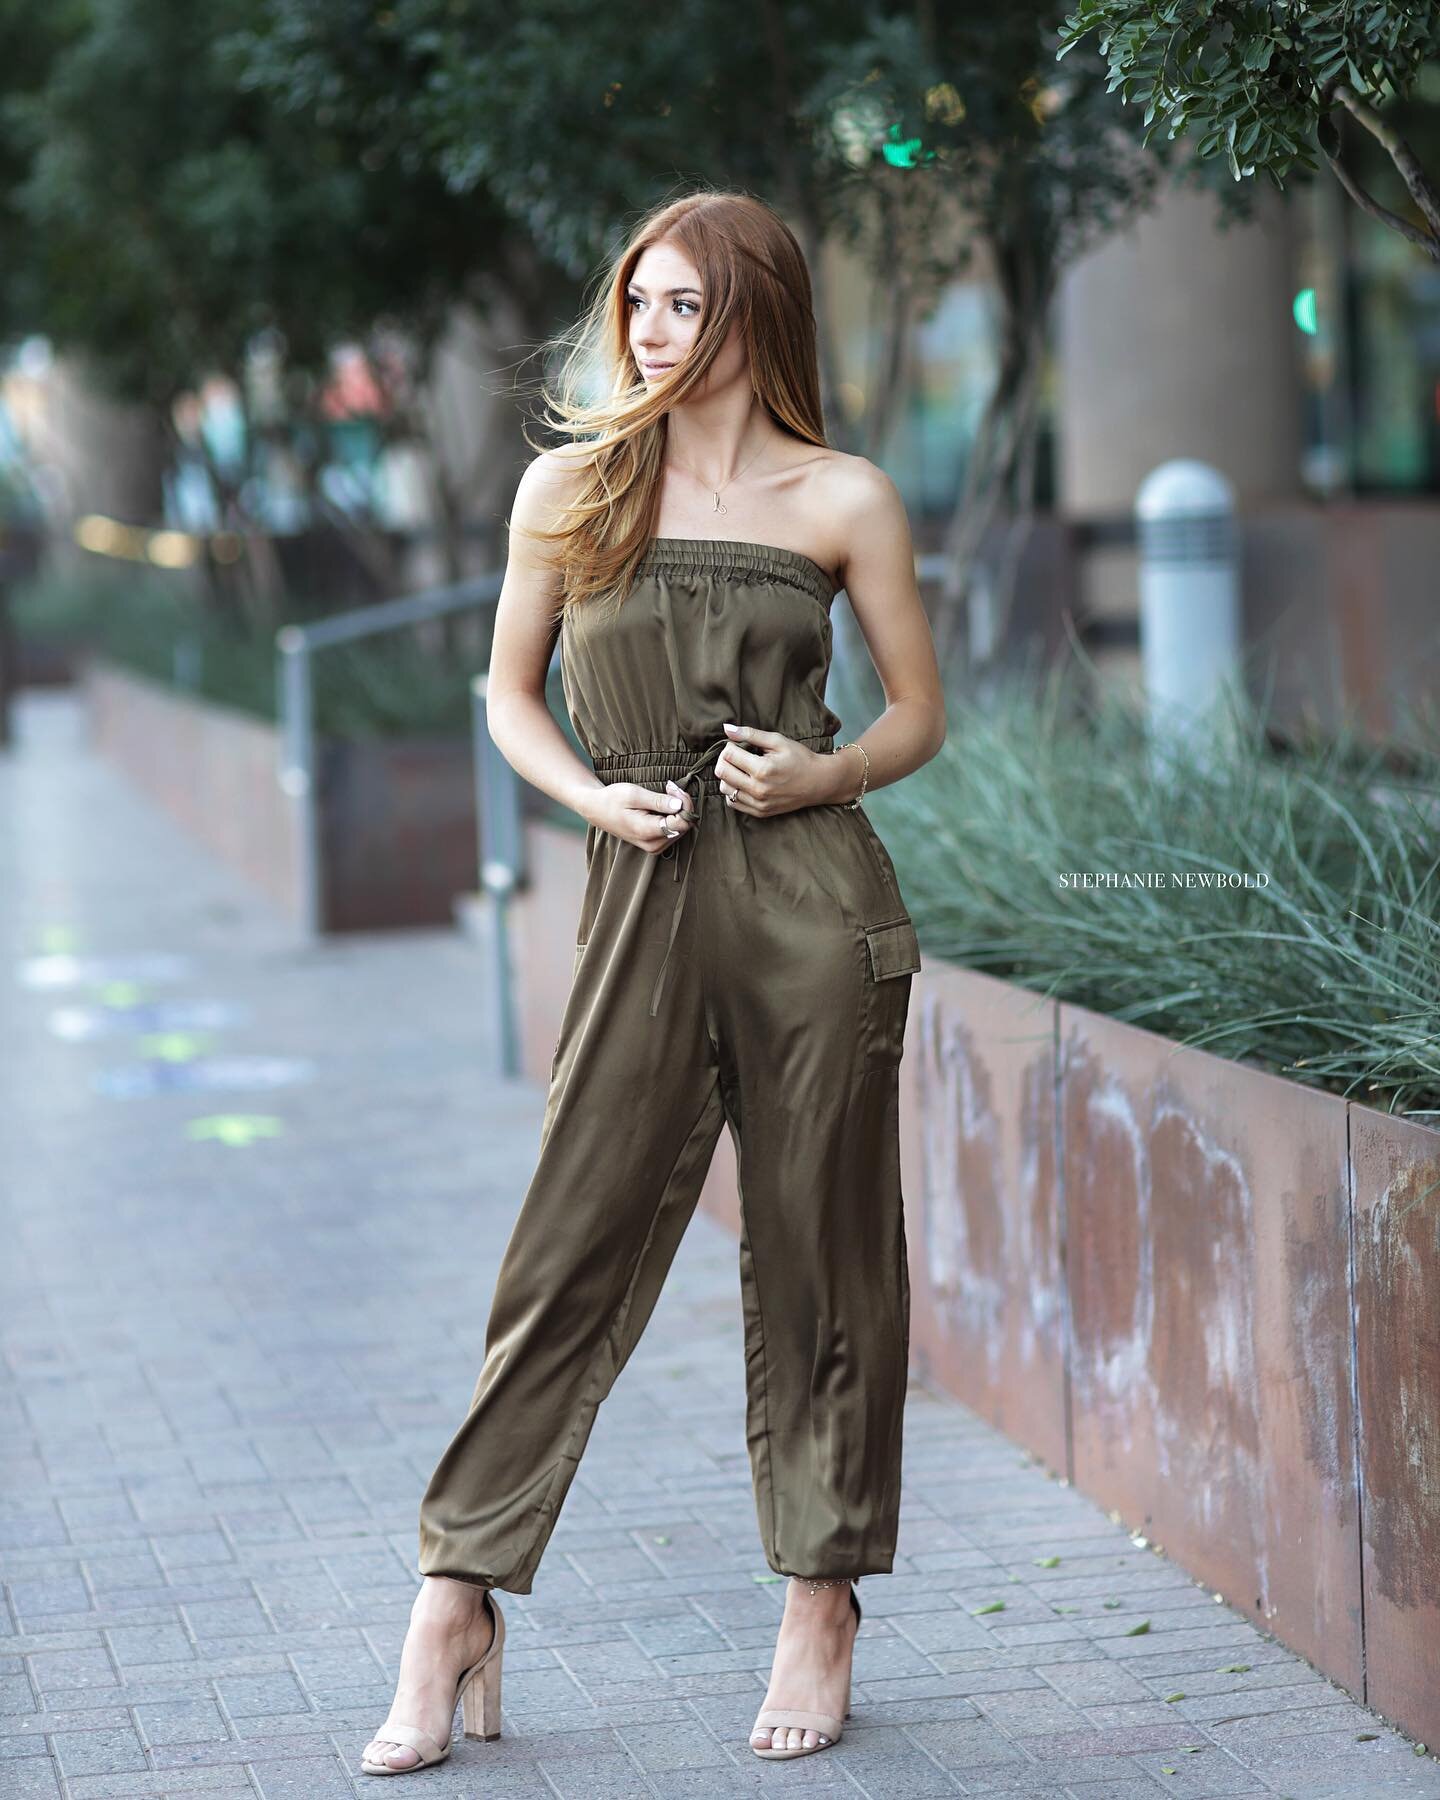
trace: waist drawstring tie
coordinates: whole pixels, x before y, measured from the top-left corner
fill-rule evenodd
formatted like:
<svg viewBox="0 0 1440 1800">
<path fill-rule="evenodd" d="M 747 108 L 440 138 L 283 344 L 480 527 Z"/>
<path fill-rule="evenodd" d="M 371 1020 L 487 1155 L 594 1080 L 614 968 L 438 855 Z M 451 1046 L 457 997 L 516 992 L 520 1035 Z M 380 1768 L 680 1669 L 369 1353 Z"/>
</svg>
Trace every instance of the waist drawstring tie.
<svg viewBox="0 0 1440 1800">
<path fill-rule="evenodd" d="M 698 833 L 703 815 L 707 784 L 702 778 L 697 781 L 694 810 L 682 807 L 679 816 L 690 822 L 690 830 L 684 835 L 692 840 L 689 853 L 684 855 L 684 874 L 680 873 L 684 847 L 679 838 L 673 846 L 674 854 L 673 879 L 680 882 L 680 891 L 674 908 L 666 949 L 653 987 L 649 1011 L 653 1018 L 657 1013 L 671 951 L 677 936 L 688 890 L 690 868 L 694 852 L 693 840 Z M 717 740 L 674 781 L 682 789 L 703 776 L 706 769 L 730 740 L 723 736 Z M 661 856 L 670 855 L 667 849 Z"/>
</svg>

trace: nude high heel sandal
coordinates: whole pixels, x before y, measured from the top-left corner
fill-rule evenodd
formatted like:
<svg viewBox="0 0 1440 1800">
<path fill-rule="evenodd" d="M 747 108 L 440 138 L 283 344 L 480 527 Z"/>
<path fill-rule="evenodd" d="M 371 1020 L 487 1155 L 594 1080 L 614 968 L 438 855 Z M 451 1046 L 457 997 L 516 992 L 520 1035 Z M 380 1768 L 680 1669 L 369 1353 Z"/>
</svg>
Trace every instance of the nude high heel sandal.
<svg viewBox="0 0 1440 1800">
<path fill-rule="evenodd" d="M 456 1698 L 461 1704 L 464 1736 L 491 1742 L 501 1736 L 501 1671 L 505 1626 L 503 1616 L 488 1587 L 483 1600 L 491 1615 L 493 1630 L 492 1642 L 482 1657 L 458 1677 Z M 381 1742 L 398 1744 L 413 1749 L 421 1760 L 403 1769 L 362 1758 L 361 1767 L 366 1774 L 385 1776 L 410 1774 L 447 1760 L 453 1747 L 453 1709 L 452 1705 L 452 1730 L 443 1747 L 432 1735 L 415 1726 L 397 1725 L 375 1735 Z"/>
<path fill-rule="evenodd" d="M 817 1742 L 814 1746 L 780 1749 L 749 1746 L 757 1757 L 773 1760 L 784 1760 L 815 1753 L 838 1742 L 843 1732 L 843 1721 L 833 1715 L 801 1709 L 765 1707 L 760 1710 L 751 1731 L 768 1727 L 790 1727 L 814 1731 L 829 1742 Z M 849 1598 L 856 1614 L 856 1635 L 863 1615 L 860 1602 L 852 1584 Z M 844 1718 L 850 1718 L 850 1695 L 853 1672 L 853 1643 L 852 1639 L 852 1669 L 847 1684 Z"/>
</svg>

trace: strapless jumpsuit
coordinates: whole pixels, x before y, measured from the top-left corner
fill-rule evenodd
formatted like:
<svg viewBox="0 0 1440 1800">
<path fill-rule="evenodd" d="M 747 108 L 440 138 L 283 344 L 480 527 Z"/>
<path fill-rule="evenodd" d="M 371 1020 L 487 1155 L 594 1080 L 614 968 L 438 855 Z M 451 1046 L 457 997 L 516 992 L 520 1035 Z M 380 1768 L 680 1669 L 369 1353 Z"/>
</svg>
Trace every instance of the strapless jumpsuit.
<svg viewBox="0 0 1440 1800">
<path fill-rule="evenodd" d="M 823 700 L 832 653 L 831 578 L 803 553 L 753 543 L 653 537 L 627 596 L 565 609 L 560 625 L 563 690 L 574 730 L 603 781 L 684 787 L 692 826 L 663 852 L 650 852 L 591 825 L 570 992 L 553 1058 L 537 1163 L 503 1255 L 487 1326 L 485 1356 L 468 1413 L 435 1467 L 420 1507 L 419 1570 L 527 1594 L 603 1401 L 642 1334 L 697 1201 L 722 1125 L 733 1134 L 743 1220 L 739 1248 L 746 1382 L 746 1435 L 762 1549 L 776 1574 L 821 1579 L 890 1572 L 896 1548 L 911 1306 L 899 1158 L 898 1075 L 918 942 L 890 857 L 861 807 L 825 804 L 760 819 L 727 806 L 714 771 L 728 721 L 772 730 L 827 753 L 842 722 Z"/>
</svg>

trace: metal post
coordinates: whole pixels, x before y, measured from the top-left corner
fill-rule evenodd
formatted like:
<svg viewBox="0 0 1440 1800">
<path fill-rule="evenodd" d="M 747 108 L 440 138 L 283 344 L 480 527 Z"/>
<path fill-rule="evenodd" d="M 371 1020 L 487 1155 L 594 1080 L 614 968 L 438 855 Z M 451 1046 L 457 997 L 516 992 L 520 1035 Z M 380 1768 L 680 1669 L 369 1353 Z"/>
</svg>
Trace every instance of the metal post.
<svg viewBox="0 0 1440 1800">
<path fill-rule="evenodd" d="M 0 573 L 0 749 L 8 748 L 12 744 L 11 710 L 12 697 L 18 685 L 18 643 L 10 612 L 8 583 Z"/>
<path fill-rule="evenodd" d="M 280 786 L 291 800 L 299 865 L 302 932 L 312 939 L 322 931 L 323 899 L 315 789 L 315 753 L 311 651 L 305 632 L 298 627 L 286 626 L 277 635 L 281 765 L 279 773 Z"/>
<path fill-rule="evenodd" d="M 1136 505 L 1140 558 L 1140 636 L 1144 685 L 1153 737 L 1195 737 L 1213 727 L 1212 711 L 1224 685 L 1234 677 L 1239 664 L 1240 614 L 1234 490 L 1224 476 L 1204 462 L 1178 458 L 1156 467 L 1139 488 Z"/>
<path fill-rule="evenodd" d="M 175 686 L 181 690 L 195 692 L 199 689 L 203 675 L 203 652 L 200 640 L 194 633 L 187 631 L 175 640 L 172 652 L 172 675 Z"/>
<path fill-rule="evenodd" d="M 487 677 L 481 674 L 472 681 L 472 710 L 480 890 L 490 898 L 487 914 L 495 1030 L 500 1073 L 510 1079 L 522 1073 L 517 1005 L 514 992 L 509 912 L 511 899 L 523 876 L 523 837 L 519 782 L 513 768 L 497 750 L 489 734 L 486 701 Z"/>
</svg>

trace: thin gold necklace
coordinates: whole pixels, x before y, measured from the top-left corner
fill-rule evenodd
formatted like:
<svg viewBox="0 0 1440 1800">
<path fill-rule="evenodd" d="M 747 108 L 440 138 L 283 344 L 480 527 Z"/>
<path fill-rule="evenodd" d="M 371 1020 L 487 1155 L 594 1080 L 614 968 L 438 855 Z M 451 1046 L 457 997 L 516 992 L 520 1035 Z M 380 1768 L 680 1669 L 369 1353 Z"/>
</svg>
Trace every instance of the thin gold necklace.
<svg viewBox="0 0 1440 1800">
<path fill-rule="evenodd" d="M 733 484 L 758 457 L 768 445 L 763 444 L 758 451 L 731 477 L 717 488 L 711 489 L 714 501 L 714 512 L 721 515 L 728 514 L 728 508 L 720 503 L 720 493 L 727 487 Z M 695 471 L 677 457 L 671 452 L 671 459 L 698 481 L 702 479 Z"/>
</svg>

